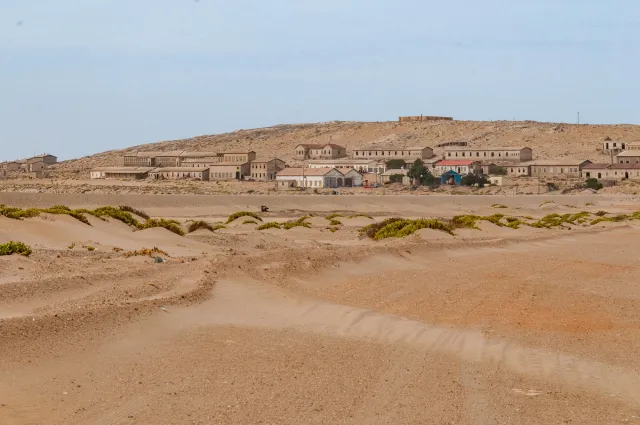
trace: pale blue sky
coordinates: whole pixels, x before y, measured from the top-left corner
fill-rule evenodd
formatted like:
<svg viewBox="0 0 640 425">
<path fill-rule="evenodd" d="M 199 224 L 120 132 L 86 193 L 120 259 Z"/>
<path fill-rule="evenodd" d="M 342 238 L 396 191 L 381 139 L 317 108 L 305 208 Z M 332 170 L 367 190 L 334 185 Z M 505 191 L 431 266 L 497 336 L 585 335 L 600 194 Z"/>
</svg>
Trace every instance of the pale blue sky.
<svg viewBox="0 0 640 425">
<path fill-rule="evenodd" d="M 398 115 L 431 114 L 474 120 L 525 119 L 574 123 L 579 110 L 582 123 L 640 123 L 640 5 L 631 0 L 393 0 L 0 0 L 0 161 L 48 150 L 65 159 L 143 143 L 287 123 L 345 120 L 381 121 L 397 119 Z"/>
</svg>

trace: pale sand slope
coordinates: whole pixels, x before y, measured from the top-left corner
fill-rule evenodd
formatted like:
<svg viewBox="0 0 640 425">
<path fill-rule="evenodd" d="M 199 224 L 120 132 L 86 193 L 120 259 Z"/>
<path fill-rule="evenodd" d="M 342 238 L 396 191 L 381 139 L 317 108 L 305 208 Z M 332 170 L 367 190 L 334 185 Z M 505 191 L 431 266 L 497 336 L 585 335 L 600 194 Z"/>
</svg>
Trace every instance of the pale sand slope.
<svg viewBox="0 0 640 425">
<path fill-rule="evenodd" d="M 142 264 L 120 259 L 52 259 L 56 272 L 37 284 L 21 279 L 6 287 L 13 289 L 0 308 L 23 300 L 19 287 L 32 288 L 27 298 L 31 302 L 60 295 L 58 284 L 76 297 L 67 297 L 49 310 L 60 317 L 43 316 L 39 309 L 24 312 L 35 319 L 22 325 L 29 339 L 11 336 L 0 348 L 4 361 L 0 366 L 0 424 L 230 423 L 341 423 L 356 424 L 411 423 L 613 423 L 632 420 L 640 407 L 639 345 L 640 321 L 635 306 L 639 297 L 637 256 L 640 232 L 635 226 L 597 233 L 577 233 L 562 237 L 551 231 L 545 239 L 489 247 L 470 240 L 442 249 L 416 238 L 336 251 L 325 247 L 294 249 L 281 242 L 281 238 L 302 238 L 306 229 L 295 235 L 274 232 L 274 249 L 251 252 L 240 234 L 211 236 L 248 254 L 217 256 L 191 264 Z M 187 307 L 163 302 L 167 309 L 145 309 L 144 300 L 168 292 L 190 270 L 195 281 L 207 269 L 219 277 L 209 300 Z M 60 277 L 63 263 L 94 281 L 99 296 L 87 292 L 77 276 L 69 287 Z M 21 333 L 16 318 L 1 323 L 8 336 Z M 145 314 L 137 314 L 124 303 L 132 295 Z M 14 260 L 38 268 L 44 257 Z M 102 296 L 121 307 L 98 308 Z M 160 290 L 143 283 L 155 274 Z M 93 311 L 78 321 L 74 311 Z M 51 273 L 46 266 L 35 275 Z"/>
</svg>

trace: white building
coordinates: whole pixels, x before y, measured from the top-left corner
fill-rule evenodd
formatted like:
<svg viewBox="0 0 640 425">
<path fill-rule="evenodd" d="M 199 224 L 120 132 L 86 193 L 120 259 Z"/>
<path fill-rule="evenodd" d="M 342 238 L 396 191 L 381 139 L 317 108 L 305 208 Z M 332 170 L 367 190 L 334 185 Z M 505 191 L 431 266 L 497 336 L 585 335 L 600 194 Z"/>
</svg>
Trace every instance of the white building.
<svg viewBox="0 0 640 425">
<path fill-rule="evenodd" d="M 339 159 L 325 159 L 311 160 L 307 163 L 309 168 L 352 168 L 362 173 L 382 173 L 386 170 L 386 166 L 384 162 L 380 161 L 365 159 L 358 159 L 343 158 Z"/>
<path fill-rule="evenodd" d="M 339 183 L 344 181 L 344 175 L 338 170 L 334 168 L 292 168 L 281 169 L 276 175 L 276 179 L 279 188 L 283 188 L 287 186 L 311 188 L 340 187 Z"/>
<path fill-rule="evenodd" d="M 480 163 L 476 161 L 468 160 L 444 160 L 437 162 L 434 166 L 433 173 L 435 176 L 439 176 L 449 171 L 454 171 L 459 174 L 464 175 L 478 172 L 482 170 Z"/>
<path fill-rule="evenodd" d="M 148 167 L 102 167 L 91 170 L 90 175 L 90 179 L 142 179 L 147 178 L 149 174 L 154 168 Z"/>
</svg>

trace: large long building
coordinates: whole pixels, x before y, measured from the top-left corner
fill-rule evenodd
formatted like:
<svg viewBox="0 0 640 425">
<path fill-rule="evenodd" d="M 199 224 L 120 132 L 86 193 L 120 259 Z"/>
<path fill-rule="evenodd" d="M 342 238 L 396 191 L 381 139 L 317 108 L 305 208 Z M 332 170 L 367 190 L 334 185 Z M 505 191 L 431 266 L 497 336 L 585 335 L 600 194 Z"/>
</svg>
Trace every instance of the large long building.
<svg viewBox="0 0 640 425">
<path fill-rule="evenodd" d="M 409 162 L 413 162 L 417 159 L 429 159 L 434 156 L 432 148 L 428 147 L 404 147 L 382 146 L 373 146 L 353 150 L 353 159 L 359 159 L 382 160 L 386 161 L 396 159 L 401 159 Z"/>
<path fill-rule="evenodd" d="M 521 162 L 531 161 L 533 158 L 532 149 L 528 147 L 481 147 L 459 146 L 447 146 L 445 149 L 445 159 L 452 160 L 472 159 L 475 160 L 495 160 Z"/>
</svg>

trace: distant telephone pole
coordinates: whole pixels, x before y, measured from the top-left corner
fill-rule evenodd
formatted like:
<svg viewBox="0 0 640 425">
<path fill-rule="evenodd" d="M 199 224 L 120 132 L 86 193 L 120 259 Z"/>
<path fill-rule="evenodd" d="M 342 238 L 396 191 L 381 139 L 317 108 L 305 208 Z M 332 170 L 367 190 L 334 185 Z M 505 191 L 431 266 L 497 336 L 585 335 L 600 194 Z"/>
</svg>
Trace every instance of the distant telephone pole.
<svg viewBox="0 0 640 425">
<path fill-rule="evenodd" d="M 580 124 L 580 114 L 581 113 L 577 112 L 577 124 Z"/>
</svg>

